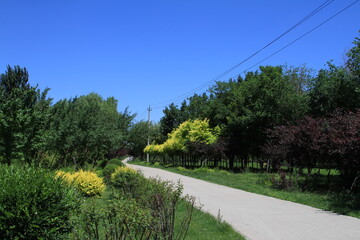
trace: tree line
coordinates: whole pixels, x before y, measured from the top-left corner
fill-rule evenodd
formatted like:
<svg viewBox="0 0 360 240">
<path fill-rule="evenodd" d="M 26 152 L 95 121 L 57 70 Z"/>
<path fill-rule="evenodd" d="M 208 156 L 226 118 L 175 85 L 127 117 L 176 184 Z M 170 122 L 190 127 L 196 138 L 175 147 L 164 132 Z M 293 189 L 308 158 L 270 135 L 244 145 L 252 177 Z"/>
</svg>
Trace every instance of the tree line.
<svg viewBox="0 0 360 240">
<path fill-rule="evenodd" d="M 350 178 L 356 177 L 359 171 L 358 152 L 360 126 L 357 121 L 360 104 L 360 38 L 355 38 L 353 46 L 347 53 L 344 65 L 337 66 L 331 62 L 317 72 L 304 66 L 297 67 L 281 66 L 262 66 L 256 71 L 247 72 L 244 77 L 217 82 L 202 94 L 196 94 L 182 102 L 179 106 L 172 103 L 163 110 L 164 114 L 159 123 L 134 122 L 135 115 L 126 108 L 123 112 L 117 110 L 117 100 L 112 97 L 105 99 L 95 93 L 73 98 L 60 100 L 54 104 L 52 99 L 48 97 L 49 88 L 42 91 L 37 87 L 30 84 L 27 70 L 18 66 L 8 67 L 0 77 L 0 162 L 9 164 L 16 162 L 56 167 L 70 165 L 81 167 L 87 164 L 94 164 L 110 156 L 118 149 L 125 147 L 130 149 L 133 155 L 143 157 L 148 137 L 153 141 L 152 147 L 146 151 L 150 151 L 153 162 L 159 160 L 168 163 L 174 163 L 191 167 L 205 166 L 224 167 L 230 169 L 244 169 L 255 165 L 261 168 L 275 171 L 282 166 L 287 166 L 290 170 L 295 168 L 311 170 L 320 167 L 330 169 L 336 168 Z"/>
<path fill-rule="evenodd" d="M 27 69 L 19 66 L 8 66 L 6 72 L 0 76 L 0 163 L 12 164 L 14 162 L 56 167 L 71 165 L 81 167 L 87 164 L 94 164 L 116 149 L 126 146 L 128 131 L 135 116 L 126 109 L 122 112 L 117 111 L 117 100 L 112 97 L 105 99 L 94 93 L 83 96 L 61 100 L 52 105 L 52 99 L 48 97 L 49 88 L 42 91 L 36 86 L 30 85 Z"/>
<path fill-rule="evenodd" d="M 278 169 L 282 165 L 287 165 L 291 170 L 295 167 L 310 170 L 316 167 L 321 167 L 330 169 L 337 168 L 345 175 L 355 177 L 359 172 L 359 153 L 357 149 L 360 145 L 360 126 L 358 122 L 360 102 L 360 38 L 355 38 L 353 46 L 346 54 L 346 60 L 343 66 L 337 66 L 329 60 L 325 68 L 315 71 L 305 66 L 296 67 L 280 66 L 261 66 L 257 71 L 247 72 L 245 76 L 225 81 L 219 81 L 202 94 L 195 94 L 178 105 L 172 103 L 163 110 L 164 115 L 161 119 L 158 127 L 161 134 L 153 137 L 154 145 L 161 145 L 170 139 L 174 131 L 178 131 L 182 123 L 190 120 L 207 119 L 211 128 L 219 127 L 221 131 L 217 141 L 218 145 L 212 144 L 218 154 L 230 169 L 238 168 L 247 168 L 255 161 L 261 167 L 267 166 L 274 170 Z M 164 153 L 168 159 L 197 159 L 200 152 L 211 152 L 209 149 L 205 151 L 203 142 L 188 140 L 183 151 Z M 208 166 L 215 166 L 214 158 L 209 155 Z"/>
</svg>

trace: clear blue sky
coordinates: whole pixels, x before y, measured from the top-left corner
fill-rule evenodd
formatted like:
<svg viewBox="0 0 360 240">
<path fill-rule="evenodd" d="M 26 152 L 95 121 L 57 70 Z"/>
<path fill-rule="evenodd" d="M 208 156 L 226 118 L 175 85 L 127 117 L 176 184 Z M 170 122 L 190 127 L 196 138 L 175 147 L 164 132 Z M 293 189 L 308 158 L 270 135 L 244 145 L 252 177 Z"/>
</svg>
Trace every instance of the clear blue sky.
<svg viewBox="0 0 360 240">
<path fill-rule="evenodd" d="M 118 99 L 120 112 L 128 105 L 130 111 L 138 114 L 137 120 L 147 118 L 146 109 L 149 104 L 154 105 L 162 101 L 169 105 L 168 100 L 188 92 L 202 85 L 244 59 L 281 34 L 325 1 L 321 0 L 276 0 L 272 1 L 262 0 L 184 0 L 142 1 L 132 0 L 124 1 L 114 0 L 94 1 L 66 0 L 56 1 L 34 0 L 0 0 L 0 73 L 4 72 L 7 65 L 19 65 L 29 70 L 31 84 L 39 84 L 40 89 L 51 88 L 49 95 L 54 101 L 95 92 L 105 97 L 113 96 Z M 323 68 L 326 61 L 333 60 L 335 64 L 342 64 L 345 53 L 351 46 L 360 29 L 360 1 L 354 6 L 278 54 L 262 63 L 262 65 L 278 65 L 285 64 L 296 66 L 303 64 L 315 69 Z M 337 0 L 312 18 L 246 63 L 221 79 L 226 81 L 303 34 L 355 0 Z M 154 108 L 151 120 L 158 121 L 162 115 L 162 108 Z M 206 88 L 197 92 L 205 92 Z"/>
</svg>

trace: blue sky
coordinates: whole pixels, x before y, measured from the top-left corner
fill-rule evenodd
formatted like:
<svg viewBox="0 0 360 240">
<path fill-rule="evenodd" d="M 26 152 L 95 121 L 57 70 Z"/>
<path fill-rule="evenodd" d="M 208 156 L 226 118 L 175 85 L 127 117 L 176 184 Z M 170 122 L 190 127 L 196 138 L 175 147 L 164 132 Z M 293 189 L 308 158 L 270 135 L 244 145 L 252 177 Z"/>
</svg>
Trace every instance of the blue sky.
<svg viewBox="0 0 360 240">
<path fill-rule="evenodd" d="M 154 106 L 151 116 L 153 121 L 161 119 L 163 106 L 170 104 L 169 100 L 192 91 L 246 58 L 281 34 L 323 3 L 325 0 L 304 0 L 300 1 L 278 0 L 271 1 L 259 0 L 250 1 L 238 0 L 199 0 L 127 1 L 115 0 L 93 1 L 68 0 L 58 1 L 32 0 L 0 0 L 0 72 L 4 73 L 7 65 L 19 65 L 27 68 L 30 74 L 30 81 L 33 85 L 38 84 L 41 89 L 50 88 L 49 96 L 56 101 L 95 92 L 105 97 L 113 96 L 118 99 L 120 112 L 128 105 L 130 111 L 138 114 L 137 120 L 148 118 L 145 109 L 150 105 Z M 352 47 L 352 42 L 360 29 L 360 2 L 281 52 L 261 64 L 298 66 L 305 63 L 309 68 L 320 69 L 330 60 L 339 65 L 343 63 L 346 51 Z M 319 13 L 244 64 L 221 79 L 226 80 L 238 74 L 300 36 L 348 5 L 355 0 L 336 0 Z M 198 90 L 198 94 L 204 92 L 208 87 Z"/>
</svg>

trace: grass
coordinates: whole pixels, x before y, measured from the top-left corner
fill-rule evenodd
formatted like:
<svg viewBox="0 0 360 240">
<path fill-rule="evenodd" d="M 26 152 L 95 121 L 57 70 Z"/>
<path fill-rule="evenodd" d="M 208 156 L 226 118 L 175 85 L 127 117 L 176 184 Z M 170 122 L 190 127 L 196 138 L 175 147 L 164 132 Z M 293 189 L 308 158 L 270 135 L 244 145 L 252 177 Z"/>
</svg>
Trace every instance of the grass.
<svg viewBox="0 0 360 240">
<path fill-rule="evenodd" d="M 309 188 L 311 190 L 303 191 L 296 188 L 289 191 L 273 189 L 271 179 L 276 174 L 256 173 L 231 173 L 226 171 L 218 170 L 204 169 L 190 170 L 179 167 L 164 167 L 158 164 L 150 166 L 164 169 L 169 171 L 207 181 L 254 193 L 303 204 L 328 211 L 360 218 L 360 198 L 359 194 L 355 195 L 344 191 L 340 192 L 328 191 L 325 190 L 319 191 Z M 136 160 L 130 163 L 145 166 L 149 166 L 146 162 Z"/>
<path fill-rule="evenodd" d="M 195 209 L 190 225 L 186 239 L 193 240 L 200 240 L 204 239 L 209 240 L 213 239 L 216 240 L 228 239 L 237 240 L 242 240 L 246 239 L 237 232 L 228 224 L 215 218 L 209 214 L 205 213 L 198 209 Z M 175 228 L 177 227 L 178 222 L 186 213 L 186 204 L 189 204 L 184 201 L 180 201 L 177 207 L 176 212 L 176 218 L 177 222 Z"/>
</svg>

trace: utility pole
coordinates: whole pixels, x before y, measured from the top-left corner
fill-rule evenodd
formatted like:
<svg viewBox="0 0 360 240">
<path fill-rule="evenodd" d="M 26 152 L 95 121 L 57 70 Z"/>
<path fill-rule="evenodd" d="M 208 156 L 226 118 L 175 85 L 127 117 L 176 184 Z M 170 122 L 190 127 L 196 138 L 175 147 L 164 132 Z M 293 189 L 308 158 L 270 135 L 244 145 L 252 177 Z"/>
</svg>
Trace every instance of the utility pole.
<svg viewBox="0 0 360 240">
<path fill-rule="evenodd" d="M 150 131 L 150 114 L 150 113 L 152 109 L 151 110 L 150 104 L 147 110 L 148 110 L 148 127 Z M 150 132 L 149 130 L 148 133 L 147 146 L 151 145 L 150 144 Z M 149 162 L 149 153 L 147 153 L 147 162 Z"/>
</svg>

